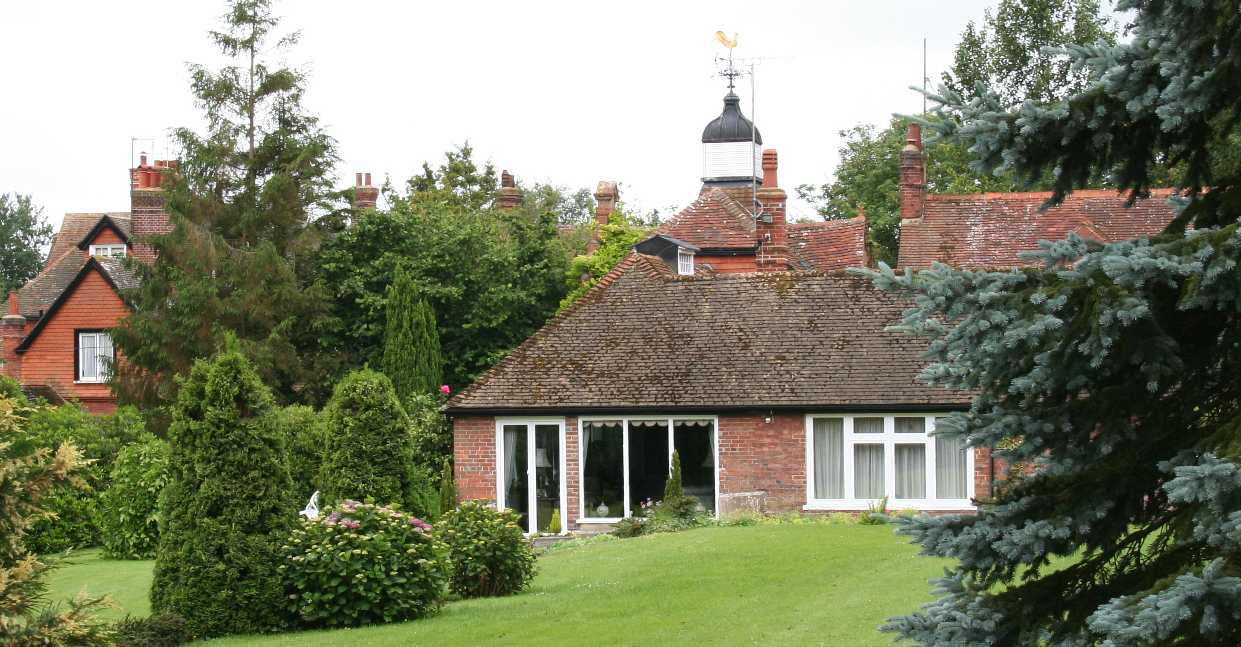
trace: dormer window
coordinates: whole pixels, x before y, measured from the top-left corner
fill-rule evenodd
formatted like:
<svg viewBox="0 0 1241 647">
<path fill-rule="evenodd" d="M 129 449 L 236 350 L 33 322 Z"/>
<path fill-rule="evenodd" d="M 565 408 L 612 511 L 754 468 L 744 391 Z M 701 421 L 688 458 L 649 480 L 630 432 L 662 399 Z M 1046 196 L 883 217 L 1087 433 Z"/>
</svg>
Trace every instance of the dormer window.
<svg viewBox="0 0 1241 647">
<path fill-rule="evenodd" d="M 678 263 L 678 274 L 684 276 L 692 276 L 694 273 L 694 256 L 693 252 L 683 248 L 679 248 L 677 257 Z"/>
<path fill-rule="evenodd" d="M 91 257 L 106 258 L 123 258 L 126 254 L 126 244 L 111 244 L 93 245 L 89 245 L 89 253 Z"/>
</svg>

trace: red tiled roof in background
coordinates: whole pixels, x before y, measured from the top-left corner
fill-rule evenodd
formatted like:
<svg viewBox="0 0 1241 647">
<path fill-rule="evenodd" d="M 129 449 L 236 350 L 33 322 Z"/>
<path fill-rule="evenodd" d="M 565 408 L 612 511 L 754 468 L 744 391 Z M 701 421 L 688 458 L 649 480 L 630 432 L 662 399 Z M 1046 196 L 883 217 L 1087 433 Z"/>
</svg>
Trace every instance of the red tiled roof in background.
<svg viewBox="0 0 1241 647">
<path fill-rule="evenodd" d="M 1110 242 L 1158 234 L 1175 216 L 1175 209 L 1167 201 L 1172 189 L 1154 189 L 1150 196 L 1127 208 L 1125 195 L 1112 190 L 1080 190 L 1069 195 L 1063 203 L 1044 212 L 1039 210 L 1050 196 L 1050 192 L 994 193 L 967 195 L 927 195 L 923 217 L 901 221 L 898 265 L 902 267 L 929 267 L 934 261 L 965 268 L 1011 267 L 1031 264 L 1019 257 L 1020 252 L 1037 251 L 1039 240 L 1062 240 L 1071 232 L 1103 242 Z"/>
<path fill-rule="evenodd" d="M 868 265 L 868 256 L 866 250 L 866 223 L 863 216 L 849 219 L 802 223 L 789 223 L 788 228 L 789 247 L 792 264 L 799 269 L 834 270 L 852 267 L 863 267 Z"/>
<path fill-rule="evenodd" d="M 703 192 L 699 198 L 658 228 L 658 232 L 684 241 L 705 249 L 732 248 L 753 249 L 757 247 L 756 229 L 751 212 L 721 189 L 710 189 Z"/>
</svg>

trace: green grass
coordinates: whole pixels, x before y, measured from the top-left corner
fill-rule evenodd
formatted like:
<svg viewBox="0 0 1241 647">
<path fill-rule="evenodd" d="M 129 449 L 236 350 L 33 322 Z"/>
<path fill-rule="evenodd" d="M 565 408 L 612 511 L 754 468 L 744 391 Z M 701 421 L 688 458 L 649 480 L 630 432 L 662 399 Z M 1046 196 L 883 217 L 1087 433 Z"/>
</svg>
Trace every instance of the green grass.
<svg viewBox="0 0 1241 647">
<path fill-rule="evenodd" d="M 861 646 L 893 644 L 891 638 L 875 629 L 888 617 L 911 611 L 930 598 L 928 580 L 942 573 L 947 561 L 916 557 L 914 549 L 885 526 L 812 524 L 711 528 L 625 540 L 600 542 L 554 551 L 539 559 L 540 572 L 530 589 L 515 597 L 451 602 L 437 617 L 413 622 L 360 629 L 225 638 L 206 643 L 207 647 L 258 646 L 347 647 L 351 646 L 585 644 L 597 646 L 639 644 L 755 644 Z M 76 582 L 98 582 L 131 581 L 139 570 L 149 578 L 149 563 L 141 570 L 126 562 L 86 562 L 59 572 L 57 591 L 76 591 Z"/>
<path fill-rule="evenodd" d="M 114 605 L 102 614 L 109 618 L 118 619 L 126 615 L 145 616 L 150 612 L 148 593 L 152 577 L 153 561 L 104 560 L 98 549 L 73 552 L 65 557 L 57 557 L 58 568 L 52 570 L 48 578 L 49 586 L 48 600 L 52 602 L 63 602 L 83 591 L 92 596 L 109 595 Z"/>
</svg>

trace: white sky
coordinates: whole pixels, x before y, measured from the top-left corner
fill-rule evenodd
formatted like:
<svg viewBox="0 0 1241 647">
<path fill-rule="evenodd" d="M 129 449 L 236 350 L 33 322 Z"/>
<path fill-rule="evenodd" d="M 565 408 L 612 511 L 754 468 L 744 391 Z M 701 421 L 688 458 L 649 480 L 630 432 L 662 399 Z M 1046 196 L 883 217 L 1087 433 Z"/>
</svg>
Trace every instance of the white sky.
<svg viewBox="0 0 1241 647">
<path fill-rule="evenodd" d="M 726 51 L 712 38 L 716 30 L 741 33 L 737 57 L 772 57 L 757 66 L 757 122 L 767 147 L 780 151 L 780 184 L 790 193 L 790 216 L 810 215 L 809 206 L 792 199 L 796 184 L 827 180 L 838 158 L 839 131 L 860 123 L 885 123 L 893 112 L 917 112 L 922 98 L 907 88 L 921 80 L 922 38 L 927 37 L 929 73 L 933 81 L 950 62 L 952 48 L 968 20 L 981 20 L 988 0 L 764 2 L 414 2 L 285 0 L 276 4 L 286 30 L 301 29 L 303 38 L 288 59 L 311 73 L 306 104 L 339 143 L 341 185 L 352 185 L 355 170 L 402 182 L 426 160 L 437 163 L 447 149 L 468 139 L 479 157 L 523 179 L 592 189 L 600 178 L 622 182 L 622 200 L 647 208 L 682 206 L 698 196 L 702 130 L 720 111 L 724 87 L 712 59 Z M 6 2 L 0 10 L 0 49 L 4 90 L 0 97 L 0 192 L 30 193 L 55 225 L 66 211 L 127 211 L 131 137 L 156 138 L 155 156 L 166 157 L 166 131 L 175 126 L 201 124 L 190 93 L 185 63 L 217 61 L 206 35 L 224 9 L 223 2 L 43 2 Z M 747 116 L 751 112 L 748 79 L 738 87 Z"/>
</svg>

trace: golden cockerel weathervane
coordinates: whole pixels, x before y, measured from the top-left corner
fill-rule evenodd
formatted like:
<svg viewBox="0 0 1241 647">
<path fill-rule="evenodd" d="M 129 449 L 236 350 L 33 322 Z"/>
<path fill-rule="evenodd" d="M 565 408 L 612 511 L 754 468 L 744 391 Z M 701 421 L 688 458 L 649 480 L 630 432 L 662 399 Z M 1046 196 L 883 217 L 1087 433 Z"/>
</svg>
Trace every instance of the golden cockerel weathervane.
<svg viewBox="0 0 1241 647">
<path fill-rule="evenodd" d="M 715 34 L 715 39 L 728 49 L 729 55 L 727 60 L 728 64 L 727 69 L 719 74 L 728 78 L 729 87 L 729 91 L 733 92 L 735 78 L 742 74 L 735 69 L 733 62 L 733 49 L 737 46 L 738 40 L 738 34 L 734 33 L 732 40 L 728 38 L 723 31 L 717 31 Z"/>
</svg>

